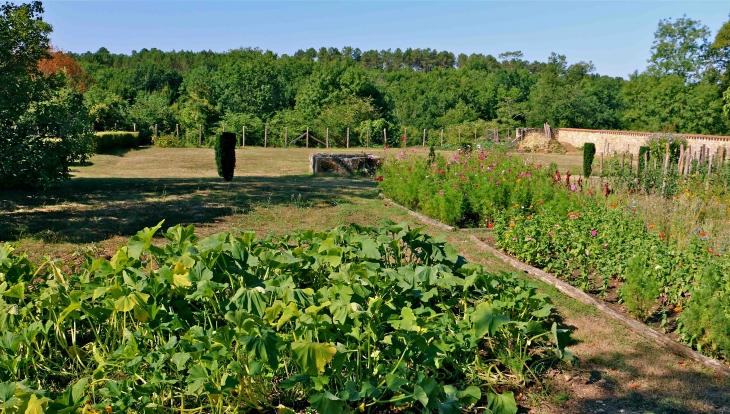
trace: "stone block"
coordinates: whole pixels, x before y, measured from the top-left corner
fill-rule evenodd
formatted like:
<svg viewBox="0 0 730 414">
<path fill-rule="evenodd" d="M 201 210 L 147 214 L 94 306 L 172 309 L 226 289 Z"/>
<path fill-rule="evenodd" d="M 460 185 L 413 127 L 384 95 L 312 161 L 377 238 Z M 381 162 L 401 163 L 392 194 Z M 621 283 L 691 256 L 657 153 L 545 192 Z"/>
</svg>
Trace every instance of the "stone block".
<svg viewBox="0 0 730 414">
<path fill-rule="evenodd" d="M 350 176 L 357 173 L 368 174 L 374 173 L 380 164 L 381 157 L 370 154 L 336 154 L 316 153 L 310 155 L 310 173 L 317 175 L 332 174 L 330 175 Z"/>
</svg>

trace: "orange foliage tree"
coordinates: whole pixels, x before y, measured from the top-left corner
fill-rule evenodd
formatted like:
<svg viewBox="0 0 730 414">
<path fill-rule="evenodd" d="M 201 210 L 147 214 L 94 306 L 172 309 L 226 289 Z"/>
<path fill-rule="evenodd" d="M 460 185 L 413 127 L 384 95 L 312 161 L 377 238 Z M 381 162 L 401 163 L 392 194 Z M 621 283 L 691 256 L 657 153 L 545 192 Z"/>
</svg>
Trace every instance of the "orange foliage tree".
<svg viewBox="0 0 730 414">
<path fill-rule="evenodd" d="M 48 51 L 51 57 L 47 59 L 43 59 L 39 61 L 39 70 L 43 73 L 48 75 L 60 73 L 64 73 L 69 80 L 70 86 L 82 93 L 86 92 L 90 77 L 72 57 L 54 46 L 51 46 Z"/>
</svg>

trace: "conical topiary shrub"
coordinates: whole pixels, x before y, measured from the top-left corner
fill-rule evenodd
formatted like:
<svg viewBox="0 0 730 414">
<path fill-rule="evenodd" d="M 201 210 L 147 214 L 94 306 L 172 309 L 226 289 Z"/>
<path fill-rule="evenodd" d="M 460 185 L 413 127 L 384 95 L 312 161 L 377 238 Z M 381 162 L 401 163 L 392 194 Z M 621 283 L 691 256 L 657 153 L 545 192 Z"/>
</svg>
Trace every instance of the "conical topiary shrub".
<svg viewBox="0 0 730 414">
<path fill-rule="evenodd" d="M 216 135 L 215 152 L 215 156 L 217 165 L 218 175 L 222 177 L 226 181 L 231 181 L 234 175 L 235 166 L 236 160 L 235 156 L 236 136 L 234 133 L 228 132 L 223 132 Z"/>
</svg>

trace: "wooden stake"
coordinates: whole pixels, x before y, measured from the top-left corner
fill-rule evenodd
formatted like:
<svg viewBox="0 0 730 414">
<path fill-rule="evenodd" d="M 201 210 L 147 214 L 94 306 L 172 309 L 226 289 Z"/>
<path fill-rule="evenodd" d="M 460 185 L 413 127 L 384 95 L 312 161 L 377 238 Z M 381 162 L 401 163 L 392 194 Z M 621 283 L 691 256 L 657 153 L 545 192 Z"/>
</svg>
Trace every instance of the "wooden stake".
<svg viewBox="0 0 730 414">
<path fill-rule="evenodd" d="M 267 125 L 265 125 L 264 147 L 265 149 L 267 146 Z"/>
<path fill-rule="evenodd" d="M 176 124 L 176 138 L 180 139 L 179 138 L 179 124 Z"/>
<path fill-rule="evenodd" d="M 309 148 L 309 129 L 307 126 L 306 133 L 306 148 Z"/>
<path fill-rule="evenodd" d="M 440 136 L 441 147 L 443 147 L 444 132 L 443 128 L 442 128 Z"/>
<path fill-rule="evenodd" d="M 158 125 L 156 124 L 154 124 L 154 132 L 155 138 L 158 138 Z"/>
<path fill-rule="evenodd" d="M 326 148 L 329 148 L 329 128 L 326 128 Z"/>
<path fill-rule="evenodd" d="M 603 175 L 604 169 L 604 156 L 603 152 L 601 152 L 600 163 L 600 167 L 601 175 Z"/>
<path fill-rule="evenodd" d="M 243 126 L 242 129 L 242 147 L 245 147 L 245 126 Z"/>
<path fill-rule="evenodd" d="M 133 123 L 133 132 L 136 132 L 136 123 Z"/>
<path fill-rule="evenodd" d="M 350 130 L 348 126 L 347 129 L 347 133 L 346 144 L 346 148 L 348 148 L 349 150 L 350 138 Z"/>
<path fill-rule="evenodd" d="M 387 139 L 386 128 L 383 129 L 384 145 L 387 145 Z"/>
<path fill-rule="evenodd" d="M 423 136 L 422 147 L 425 147 L 426 137 L 426 129 L 424 129 L 423 132 Z"/>
<path fill-rule="evenodd" d="M 685 150 L 684 145 L 680 145 L 680 153 L 678 163 L 678 167 L 677 171 L 678 175 L 682 175 L 684 167 L 684 162 Z"/>
</svg>

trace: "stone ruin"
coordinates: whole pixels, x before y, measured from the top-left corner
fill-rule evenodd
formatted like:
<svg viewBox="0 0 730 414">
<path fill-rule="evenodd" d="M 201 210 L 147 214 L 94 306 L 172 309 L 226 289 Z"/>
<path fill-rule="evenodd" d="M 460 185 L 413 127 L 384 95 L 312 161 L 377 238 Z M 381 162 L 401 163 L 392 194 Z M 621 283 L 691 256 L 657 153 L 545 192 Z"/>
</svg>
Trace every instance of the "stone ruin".
<svg viewBox="0 0 730 414">
<path fill-rule="evenodd" d="M 310 155 L 310 173 L 317 175 L 324 174 L 347 176 L 353 175 L 357 173 L 368 174 L 374 173 L 377 169 L 380 163 L 381 157 L 370 154 L 360 153 L 362 154 L 336 154 L 316 153 Z"/>
</svg>

